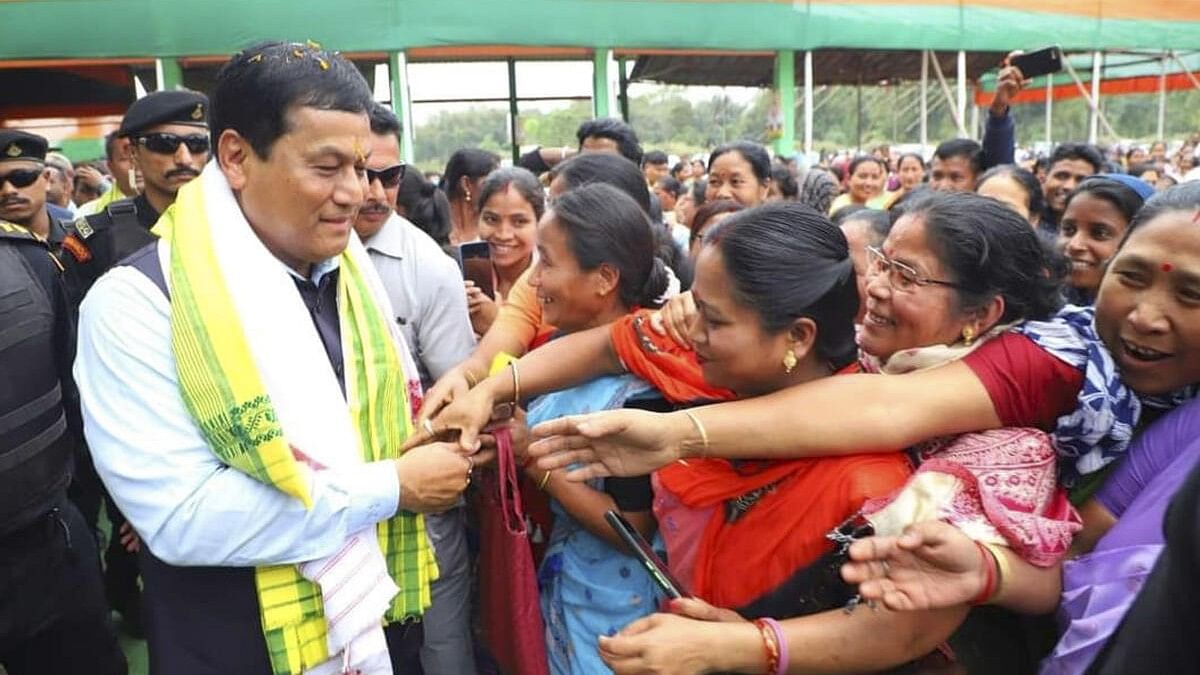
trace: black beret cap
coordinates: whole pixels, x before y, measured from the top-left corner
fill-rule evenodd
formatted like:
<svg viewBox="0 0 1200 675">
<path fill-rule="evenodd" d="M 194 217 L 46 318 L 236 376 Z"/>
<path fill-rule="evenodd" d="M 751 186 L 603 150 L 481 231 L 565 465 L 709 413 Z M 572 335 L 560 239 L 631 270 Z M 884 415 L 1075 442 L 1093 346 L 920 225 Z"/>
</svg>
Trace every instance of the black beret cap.
<svg viewBox="0 0 1200 675">
<path fill-rule="evenodd" d="M 207 126 L 209 102 L 205 94 L 184 90 L 168 90 L 151 93 L 134 102 L 127 111 L 118 130 L 119 136 L 128 136 L 140 133 L 151 127 L 162 124 L 183 124 L 197 126 Z"/>
<path fill-rule="evenodd" d="M 0 129 L 0 161 L 23 160 L 44 161 L 48 147 L 48 141 L 42 136 L 14 129 Z"/>
</svg>

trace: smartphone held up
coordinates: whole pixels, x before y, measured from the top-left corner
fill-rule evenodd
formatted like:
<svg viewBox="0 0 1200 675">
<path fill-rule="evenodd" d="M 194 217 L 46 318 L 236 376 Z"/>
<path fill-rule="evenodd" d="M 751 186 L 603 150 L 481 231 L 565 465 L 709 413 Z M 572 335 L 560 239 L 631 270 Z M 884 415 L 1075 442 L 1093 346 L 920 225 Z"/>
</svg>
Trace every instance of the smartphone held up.
<svg viewBox="0 0 1200 675">
<path fill-rule="evenodd" d="M 488 298 L 495 299 L 495 294 L 493 270 L 488 242 L 476 241 L 458 245 L 456 255 L 464 280 L 470 281 L 485 294 Z"/>
<path fill-rule="evenodd" d="M 1061 72 L 1063 68 L 1062 52 L 1058 46 L 1051 46 L 1036 51 L 1015 55 L 1009 59 L 1009 64 L 1018 68 L 1023 76 L 1028 79 Z"/>
</svg>

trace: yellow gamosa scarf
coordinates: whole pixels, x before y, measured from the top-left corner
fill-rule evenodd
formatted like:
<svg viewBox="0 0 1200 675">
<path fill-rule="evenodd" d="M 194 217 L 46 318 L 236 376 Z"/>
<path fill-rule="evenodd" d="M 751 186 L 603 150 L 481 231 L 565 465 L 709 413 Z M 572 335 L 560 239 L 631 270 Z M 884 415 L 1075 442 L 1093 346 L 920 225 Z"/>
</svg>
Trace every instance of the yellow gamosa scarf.
<svg viewBox="0 0 1200 675">
<path fill-rule="evenodd" d="M 212 450 L 223 463 L 311 508 L 314 471 L 394 458 L 413 429 L 408 373 L 415 373 L 402 337 L 389 320 L 390 307 L 363 247 L 355 236 L 338 259 L 337 297 L 345 375 L 344 396 L 321 345 L 320 338 L 286 268 L 272 256 L 251 229 L 220 169 L 211 162 L 199 178 L 186 185 L 155 227 L 171 293 L 172 342 L 183 400 Z M 381 625 L 418 618 L 431 603 L 430 582 L 437 577 L 437 569 L 421 515 L 401 511 L 360 536 L 352 536 L 339 551 L 321 560 L 257 567 L 256 580 L 262 624 L 274 672 L 278 675 L 337 672 L 349 666 L 367 673 L 391 673 Z M 326 603 L 334 603 L 316 582 L 331 578 L 361 586 L 350 607 L 330 605 L 330 615 L 339 615 L 337 626 L 326 623 Z"/>
</svg>

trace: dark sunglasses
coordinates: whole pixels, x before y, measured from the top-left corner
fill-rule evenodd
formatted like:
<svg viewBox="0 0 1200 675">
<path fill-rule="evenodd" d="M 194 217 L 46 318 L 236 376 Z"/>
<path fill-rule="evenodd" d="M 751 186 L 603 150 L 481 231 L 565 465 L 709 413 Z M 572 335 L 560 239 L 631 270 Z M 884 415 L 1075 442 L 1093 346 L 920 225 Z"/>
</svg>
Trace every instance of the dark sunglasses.
<svg viewBox="0 0 1200 675">
<path fill-rule="evenodd" d="M 184 136 L 169 133 L 161 132 L 142 135 L 135 139 L 138 143 L 152 152 L 164 154 L 175 154 L 181 144 L 185 145 L 190 153 L 194 154 L 207 153 L 210 149 L 210 136 L 200 134 Z"/>
<path fill-rule="evenodd" d="M 381 170 L 366 169 L 368 183 L 378 180 L 384 188 L 393 188 L 399 185 L 405 175 L 407 164 L 398 164 Z"/>
<path fill-rule="evenodd" d="M 7 182 L 11 184 L 15 188 L 23 188 L 32 185 L 42 174 L 44 170 L 38 169 L 19 169 L 4 174 L 0 174 L 0 186 Z"/>
</svg>

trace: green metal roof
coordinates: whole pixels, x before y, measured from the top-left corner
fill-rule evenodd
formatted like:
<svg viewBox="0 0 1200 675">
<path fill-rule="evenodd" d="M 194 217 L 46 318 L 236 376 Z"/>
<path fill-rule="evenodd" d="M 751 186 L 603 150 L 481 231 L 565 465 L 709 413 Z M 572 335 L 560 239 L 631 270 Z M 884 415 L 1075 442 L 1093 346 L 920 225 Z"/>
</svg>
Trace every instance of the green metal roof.
<svg viewBox="0 0 1200 675">
<path fill-rule="evenodd" d="M 1173 9 L 1151 11 L 1152 20 L 1104 17 L 1127 15 L 1131 0 L 1105 0 L 1043 3 L 1057 8 L 1080 6 L 1076 13 L 1039 11 L 1040 3 L 1022 0 L 963 2 L 948 0 L 900 1 L 782 0 L 328 0 L 0 0 L 0 59 L 129 57 L 144 56 L 167 57 L 232 53 L 252 42 L 266 38 L 311 39 L 344 51 L 392 50 L 421 46 L 481 44 L 734 50 L 810 49 L 823 47 L 999 51 L 1058 43 L 1068 50 L 1200 48 L 1200 4 L 1196 0 L 1147 0 L 1149 8 L 1162 1 Z M 1108 5 L 1122 10 L 1106 14 Z"/>
</svg>

